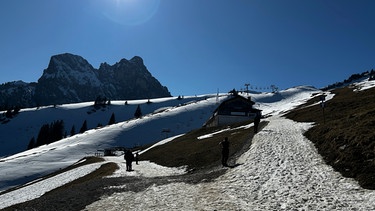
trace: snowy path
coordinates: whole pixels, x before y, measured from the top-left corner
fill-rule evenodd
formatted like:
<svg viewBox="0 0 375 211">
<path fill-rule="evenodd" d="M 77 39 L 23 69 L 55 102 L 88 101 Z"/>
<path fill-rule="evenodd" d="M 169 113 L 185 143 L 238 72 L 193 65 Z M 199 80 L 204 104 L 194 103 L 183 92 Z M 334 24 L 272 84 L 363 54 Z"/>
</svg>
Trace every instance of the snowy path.
<svg viewBox="0 0 375 211">
<path fill-rule="evenodd" d="M 303 136 L 303 132 L 309 128 L 311 124 L 298 123 L 279 117 L 270 117 L 270 123 L 260 132 L 254 136 L 252 145 L 249 151 L 245 152 L 237 161 L 238 167 L 229 170 L 213 182 L 196 184 L 174 183 L 158 186 L 154 185 L 144 191 L 136 193 L 132 192 L 117 193 L 87 206 L 86 210 L 170 210 L 174 209 L 183 210 L 289 210 L 293 209 L 302 210 L 374 210 L 375 198 L 375 192 L 360 188 L 354 180 L 345 178 L 326 165 L 310 141 Z"/>
</svg>

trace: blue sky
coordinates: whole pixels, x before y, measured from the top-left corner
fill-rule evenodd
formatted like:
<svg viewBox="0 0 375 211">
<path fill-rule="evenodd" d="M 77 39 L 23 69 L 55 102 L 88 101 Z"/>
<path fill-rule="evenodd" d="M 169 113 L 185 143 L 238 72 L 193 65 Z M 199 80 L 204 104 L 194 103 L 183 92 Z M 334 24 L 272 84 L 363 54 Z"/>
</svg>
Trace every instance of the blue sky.
<svg viewBox="0 0 375 211">
<path fill-rule="evenodd" d="M 96 68 L 103 62 L 114 64 L 123 58 L 130 59 L 134 56 L 141 56 L 150 73 L 167 87 L 173 96 L 226 92 L 234 88 L 239 89 L 244 88 L 244 84 L 250 83 L 253 88 L 265 88 L 273 84 L 283 89 L 299 85 L 312 85 L 319 88 L 344 79 L 353 74 L 375 69 L 375 1 L 353 0 L 224 0 L 78 0 L 1 0 L 0 5 L 0 83 L 18 80 L 29 82 L 36 82 L 47 67 L 51 56 L 62 53 L 69 53 L 80 55 Z"/>
</svg>

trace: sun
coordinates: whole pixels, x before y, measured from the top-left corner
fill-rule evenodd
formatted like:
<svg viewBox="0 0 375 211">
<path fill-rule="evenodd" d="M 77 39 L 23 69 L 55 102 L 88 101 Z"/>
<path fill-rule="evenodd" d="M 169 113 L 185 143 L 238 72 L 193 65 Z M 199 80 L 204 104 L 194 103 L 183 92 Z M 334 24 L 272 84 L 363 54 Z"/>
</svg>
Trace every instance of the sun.
<svg viewBox="0 0 375 211">
<path fill-rule="evenodd" d="M 150 20 L 154 16 L 158 9 L 161 0 L 112 0 L 110 5 L 107 5 L 107 7 L 102 8 L 103 12 L 101 13 L 110 20 L 119 24 L 126 25 L 138 25 L 146 22 Z"/>
</svg>

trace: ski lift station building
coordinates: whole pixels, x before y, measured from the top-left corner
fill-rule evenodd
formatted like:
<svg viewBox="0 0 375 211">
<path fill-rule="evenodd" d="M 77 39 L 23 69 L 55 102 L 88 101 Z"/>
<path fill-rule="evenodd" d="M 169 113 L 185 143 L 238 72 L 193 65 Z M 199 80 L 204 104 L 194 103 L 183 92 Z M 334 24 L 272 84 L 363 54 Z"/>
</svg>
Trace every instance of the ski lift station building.
<svg viewBox="0 0 375 211">
<path fill-rule="evenodd" d="M 227 100 L 222 102 L 214 112 L 212 117 L 206 122 L 204 126 L 209 127 L 222 126 L 242 122 L 254 120 L 257 114 L 261 118 L 261 110 L 253 108 L 255 102 L 251 101 L 250 97 L 246 98 L 240 95 L 235 94 Z"/>
</svg>

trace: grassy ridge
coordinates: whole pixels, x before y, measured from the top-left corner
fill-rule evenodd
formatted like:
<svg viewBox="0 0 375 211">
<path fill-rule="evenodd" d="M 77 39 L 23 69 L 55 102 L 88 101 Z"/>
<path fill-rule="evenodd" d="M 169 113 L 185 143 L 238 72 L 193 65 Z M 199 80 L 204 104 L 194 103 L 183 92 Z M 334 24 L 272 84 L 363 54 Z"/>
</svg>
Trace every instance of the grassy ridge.
<svg viewBox="0 0 375 211">
<path fill-rule="evenodd" d="M 374 129 L 375 123 L 375 88 L 370 89 L 358 92 L 353 91 L 353 88 L 345 87 L 333 91 L 335 97 L 326 103 L 324 114 L 322 109 L 319 105 L 307 107 L 304 105 L 285 116 L 296 121 L 305 122 L 316 122 L 315 126 L 305 133 L 305 136 L 314 143 L 318 150 L 325 160 L 327 164 L 331 165 L 336 171 L 340 172 L 343 176 L 355 178 L 363 188 L 371 189 L 375 189 L 375 133 Z M 309 101 L 307 105 L 321 101 L 318 95 Z"/>
<path fill-rule="evenodd" d="M 233 157 L 237 153 L 241 151 L 246 144 L 250 145 L 251 139 L 253 135 L 253 128 L 236 128 L 240 126 L 251 123 L 252 122 L 243 122 L 245 123 L 232 125 L 229 127 L 225 127 L 203 128 L 192 131 L 170 142 L 151 149 L 140 156 L 140 160 L 149 160 L 160 165 L 171 167 L 187 166 L 189 170 L 206 168 L 214 166 L 221 165 L 221 146 L 218 144 L 226 137 L 228 137 L 230 144 L 230 157 Z M 215 132 L 217 131 L 223 131 L 208 138 L 198 140 L 197 137 Z M 259 127 L 263 127 L 266 123 L 262 122 Z M 232 130 L 224 131 L 228 128 L 232 128 Z"/>
</svg>

